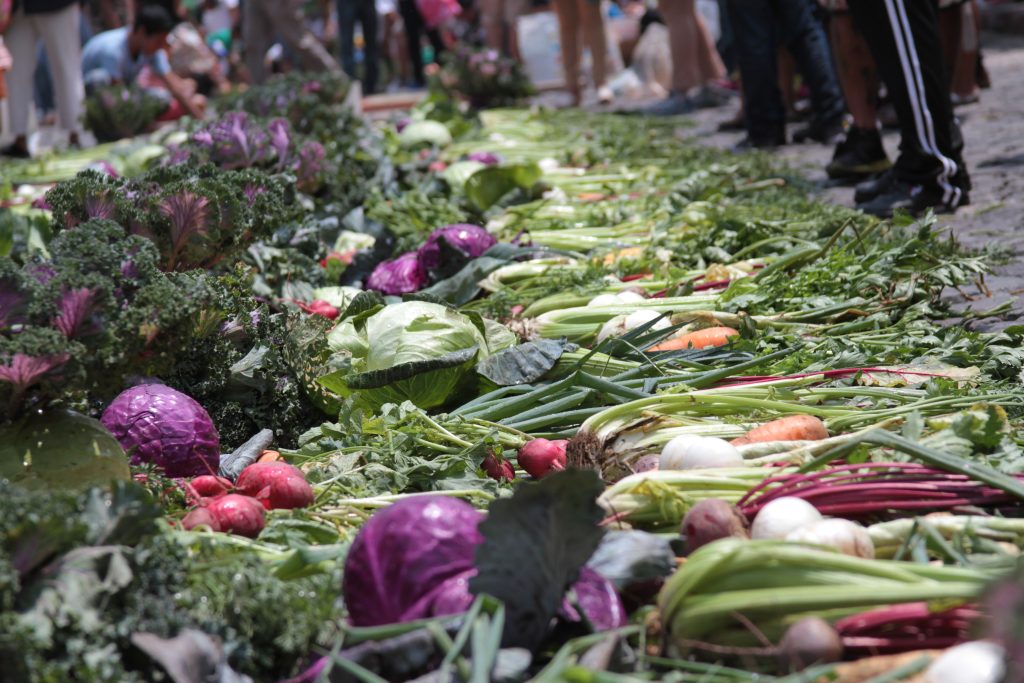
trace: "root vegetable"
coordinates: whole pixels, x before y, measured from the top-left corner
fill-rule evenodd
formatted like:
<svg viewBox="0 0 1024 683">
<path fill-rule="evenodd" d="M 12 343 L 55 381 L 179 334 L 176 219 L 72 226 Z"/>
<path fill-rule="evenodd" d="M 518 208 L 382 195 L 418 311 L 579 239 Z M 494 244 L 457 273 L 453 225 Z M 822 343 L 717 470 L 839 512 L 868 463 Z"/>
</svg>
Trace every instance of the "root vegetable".
<svg viewBox="0 0 1024 683">
<path fill-rule="evenodd" d="M 782 668 L 789 671 L 799 671 L 816 664 L 836 662 L 841 658 L 843 646 L 839 635 L 829 623 L 818 617 L 806 617 L 796 622 L 788 628 L 779 645 L 779 657 Z"/>
<path fill-rule="evenodd" d="M 565 470 L 566 464 L 566 454 L 567 440 L 558 440 L 552 441 L 541 438 L 526 443 L 518 452 L 518 464 L 533 477 L 539 479 L 555 471 Z"/>
<path fill-rule="evenodd" d="M 629 290 L 624 290 L 617 293 L 615 296 L 617 303 L 636 303 L 644 301 L 646 297 L 644 297 L 640 292 Z"/>
<path fill-rule="evenodd" d="M 698 435 L 684 434 L 673 438 L 664 445 L 660 454 L 659 469 L 684 469 L 681 465 L 686 455 L 702 441 L 704 437 Z"/>
<path fill-rule="evenodd" d="M 587 306 L 599 307 L 600 306 L 611 306 L 620 304 L 621 302 L 614 294 L 604 293 L 596 296 L 588 302 Z"/>
<path fill-rule="evenodd" d="M 235 486 L 238 492 L 259 499 L 267 509 L 292 509 L 305 507 L 313 503 L 315 497 L 312 489 L 299 469 L 287 463 L 278 462 L 257 462 L 246 467 L 239 476 Z"/>
<path fill-rule="evenodd" d="M 654 352 L 661 351 L 670 351 L 691 349 L 703 349 L 711 347 L 719 347 L 725 345 L 733 338 L 740 334 L 737 330 L 727 327 L 712 327 L 679 335 L 664 341 L 647 350 Z"/>
<path fill-rule="evenodd" d="M 856 523 L 848 520 L 836 518 L 828 518 L 819 520 L 791 531 L 785 538 L 789 541 L 817 544 L 832 547 L 847 555 L 869 559 L 874 559 L 875 554 L 874 545 L 867 529 Z"/>
<path fill-rule="evenodd" d="M 809 415 L 792 415 L 768 422 L 752 429 L 745 435 L 731 441 L 734 446 L 746 445 L 751 443 L 783 441 L 815 441 L 828 438 L 829 434 L 824 424 L 819 418 Z"/>
<path fill-rule="evenodd" d="M 1005 653 L 1002 647 L 995 643 L 983 641 L 971 641 L 951 648 L 945 651 L 930 664 L 925 673 L 925 683 L 964 683 L 968 681 L 975 683 L 998 683 L 1004 680 L 1005 672 Z"/>
<path fill-rule="evenodd" d="M 489 453 L 482 462 L 481 467 L 489 477 L 498 481 L 512 481 L 515 477 L 515 470 L 511 463 L 503 458 L 492 453 Z"/>
<path fill-rule="evenodd" d="M 793 497 L 782 497 L 768 503 L 758 513 L 751 526 L 751 535 L 754 540 L 783 540 L 792 532 L 800 528 L 821 520 L 822 516 L 813 505 L 799 498 Z"/>
<path fill-rule="evenodd" d="M 685 437 L 680 436 L 669 442 L 663 449 L 659 465 L 661 469 L 692 469 L 738 467 L 744 464 L 743 457 L 736 448 L 724 440 L 714 437 Z M 673 446 L 673 442 L 684 438 L 688 440 L 677 443 Z"/>
<path fill-rule="evenodd" d="M 212 497 L 217 497 L 227 493 L 232 489 L 232 484 L 230 480 L 212 475 L 203 475 L 192 478 L 189 484 L 191 488 L 190 492 L 194 492 L 198 496 L 203 498 Z"/>
<path fill-rule="evenodd" d="M 719 539 L 729 537 L 750 538 L 747 521 L 738 508 L 722 499 L 712 498 L 702 500 L 693 505 L 683 519 L 681 532 L 685 537 L 686 550 L 688 554 L 707 544 Z"/>
<path fill-rule="evenodd" d="M 213 518 L 217 529 L 225 532 L 253 538 L 259 535 L 265 525 L 264 507 L 255 498 L 238 494 L 229 494 L 213 499 L 205 508 Z"/>
<path fill-rule="evenodd" d="M 187 530 L 193 529 L 199 526 L 206 526 L 215 531 L 221 531 L 219 524 L 211 511 L 205 506 L 193 508 L 183 519 L 181 523 L 183 528 Z"/>
</svg>

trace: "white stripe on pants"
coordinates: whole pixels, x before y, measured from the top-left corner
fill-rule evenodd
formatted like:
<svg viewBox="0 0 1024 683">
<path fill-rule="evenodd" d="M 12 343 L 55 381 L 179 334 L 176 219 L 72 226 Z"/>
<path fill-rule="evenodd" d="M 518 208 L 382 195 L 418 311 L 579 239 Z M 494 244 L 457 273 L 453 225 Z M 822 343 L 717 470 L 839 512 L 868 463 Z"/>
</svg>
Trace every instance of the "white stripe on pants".
<svg viewBox="0 0 1024 683">
<path fill-rule="evenodd" d="M 13 66 L 8 75 L 11 128 L 15 135 L 27 135 L 30 108 L 33 104 L 34 73 L 37 62 L 37 44 L 42 40 L 53 79 L 60 126 L 69 131 L 79 131 L 82 102 L 84 96 L 80 36 L 80 8 L 76 2 L 63 9 L 55 12 L 26 15 L 21 8 L 14 15 L 4 38 L 13 60 Z"/>
<path fill-rule="evenodd" d="M 953 206 L 957 205 L 960 200 L 961 190 L 951 184 L 951 179 L 958 169 L 955 162 L 940 152 L 935 135 L 933 118 L 926 99 L 923 77 L 913 36 L 902 0 L 884 0 L 905 79 L 910 103 L 914 114 L 918 143 L 925 152 L 933 156 L 943 167 L 936 179 L 943 192 L 943 201 Z"/>
</svg>

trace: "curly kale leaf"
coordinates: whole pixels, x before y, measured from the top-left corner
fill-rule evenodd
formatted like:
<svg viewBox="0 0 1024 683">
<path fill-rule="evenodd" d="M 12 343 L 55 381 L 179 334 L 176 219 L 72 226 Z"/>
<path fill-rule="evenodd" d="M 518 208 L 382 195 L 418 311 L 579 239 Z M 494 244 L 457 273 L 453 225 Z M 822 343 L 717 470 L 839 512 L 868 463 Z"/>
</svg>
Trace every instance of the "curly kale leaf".
<svg viewBox="0 0 1024 683">
<path fill-rule="evenodd" d="M 208 164 L 202 166 L 180 165 L 155 168 L 132 180 L 116 179 L 91 171 L 81 173 L 73 179 L 59 184 L 46 195 L 54 211 L 54 230 L 70 229 L 87 220 L 99 218 L 115 221 L 128 233 L 143 236 L 155 244 L 160 254 L 160 266 L 165 272 L 211 268 L 255 241 L 267 236 L 294 215 L 293 193 L 283 179 L 251 170 L 227 171 Z"/>
</svg>

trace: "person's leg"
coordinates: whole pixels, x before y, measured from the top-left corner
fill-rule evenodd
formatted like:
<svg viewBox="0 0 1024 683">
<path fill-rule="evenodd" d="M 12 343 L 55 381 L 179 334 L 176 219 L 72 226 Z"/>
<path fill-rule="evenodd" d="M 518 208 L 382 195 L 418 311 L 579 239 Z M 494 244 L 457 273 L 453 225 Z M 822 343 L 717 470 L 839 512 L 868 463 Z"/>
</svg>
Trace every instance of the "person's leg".
<svg viewBox="0 0 1024 683">
<path fill-rule="evenodd" d="M 957 57 L 953 63 L 951 89 L 954 96 L 959 102 L 966 103 L 976 101 L 978 97 L 978 60 L 980 36 L 976 16 L 977 8 L 974 0 L 969 0 L 959 6 L 962 16 L 960 39 L 958 43 Z"/>
<path fill-rule="evenodd" d="M 879 79 L 876 66 L 866 41 L 854 24 L 852 18 L 848 12 L 833 14 L 830 19 L 830 33 L 840 84 L 855 127 L 863 129 L 877 129 L 877 115 Z"/>
<path fill-rule="evenodd" d="M 412 67 L 412 76 L 415 83 L 421 87 L 425 84 L 421 41 L 423 28 L 422 18 L 417 8 L 414 0 L 399 0 L 399 7 L 403 22 L 408 54 Z"/>
<path fill-rule="evenodd" d="M 967 202 L 968 177 L 961 158 L 962 139 L 954 121 L 945 75 L 936 6 L 930 2 L 911 2 L 907 0 L 859 0 L 850 3 L 851 13 L 867 40 L 898 115 L 901 133 L 900 155 L 893 168 L 894 186 L 879 188 L 882 194 L 864 208 L 880 214 L 895 207 L 919 210 L 929 205 L 953 209 Z"/>
<path fill-rule="evenodd" d="M 80 39 L 80 6 L 76 3 L 57 12 L 44 14 L 45 18 L 40 23 L 40 32 L 49 60 L 50 67 L 56 89 L 56 102 L 60 125 L 73 136 L 72 142 L 77 144 L 77 137 L 80 127 L 81 106 L 84 94 L 81 54 L 82 50 Z"/>
<path fill-rule="evenodd" d="M 295 53 L 301 69 L 311 71 L 337 71 L 341 68 L 326 49 L 307 27 L 304 11 L 304 0 L 274 0 L 268 7 L 275 32 L 281 39 L 283 43 Z"/>
<path fill-rule="evenodd" d="M 672 61 L 672 90 L 676 93 L 684 95 L 702 83 L 698 53 L 698 30 L 696 24 L 695 0 L 660 0 L 658 7 L 668 29 Z"/>
<path fill-rule="evenodd" d="M 37 45 L 39 38 L 36 28 L 36 20 L 19 9 L 13 15 L 9 26 L 4 36 L 4 40 L 13 61 L 11 70 L 7 74 L 8 100 L 11 130 L 16 139 L 15 144 L 6 151 L 14 153 L 23 152 L 27 154 L 26 143 L 30 110 L 33 100 L 33 82 L 38 52 Z"/>
<path fill-rule="evenodd" d="M 51 114 L 56 109 L 53 81 L 49 67 L 49 63 L 44 46 L 40 42 L 37 52 L 37 61 L 33 79 L 34 83 L 34 102 L 37 113 Z"/>
<path fill-rule="evenodd" d="M 728 0 L 728 15 L 735 33 L 735 44 L 737 60 L 741 75 L 741 84 L 743 93 L 746 129 L 750 142 L 755 145 L 764 146 L 783 144 L 785 140 L 785 113 L 777 78 L 775 15 L 769 0 Z"/>
<path fill-rule="evenodd" d="M 483 30 L 484 45 L 500 52 L 504 52 L 504 36 L 502 16 L 502 8 L 503 0 L 479 0 L 477 4 L 479 12 L 480 24 Z"/>
<path fill-rule="evenodd" d="M 830 178 L 851 181 L 861 180 L 888 169 L 891 165 L 883 146 L 877 120 L 877 96 L 880 83 L 874 61 L 867 44 L 847 11 L 841 10 L 830 14 L 828 26 L 840 83 L 853 121 L 844 138 L 837 146 L 833 158 L 825 168 Z"/>
<path fill-rule="evenodd" d="M 371 94 L 377 91 L 379 72 L 378 19 L 375 0 L 361 0 L 361 11 L 360 20 L 364 37 L 364 78 L 363 89 L 366 94 Z"/>
<path fill-rule="evenodd" d="M 810 89 L 814 123 L 819 127 L 837 127 L 845 110 L 845 106 L 838 82 L 824 29 L 813 13 L 813 7 L 809 0 L 772 0 L 783 28 L 783 39 L 787 48 L 793 56 L 799 69 Z M 819 139 L 818 135 L 810 135 L 815 139 Z"/>
<path fill-rule="evenodd" d="M 246 0 L 242 5 L 242 29 L 245 46 L 245 61 L 250 81 L 254 85 L 262 84 L 266 79 L 267 75 L 265 64 L 266 54 L 273 41 L 273 31 L 264 8 L 266 3 L 277 0 Z"/>
<path fill-rule="evenodd" d="M 594 85 L 596 89 L 606 88 L 609 76 L 608 71 L 608 53 L 607 34 L 600 0 L 578 0 L 578 10 L 582 20 L 583 37 L 590 52 Z"/>
<path fill-rule="evenodd" d="M 709 29 L 700 13 L 696 11 L 695 3 L 693 14 L 696 31 L 696 55 L 698 66 L 700 84 L 705 85 L 717 79 L 725 78 L 727 72 L 721 57 L 716 48 Z"/>
<path fill-rule="evenodd" d="M 361 4 L 362 0 L 337 0 L 337 15 L 339 54 L 342 68 L 348 76 L 354 79 L 358 76 L 355 69 L 354 48 L 354 39 L 355 23 L 358 11 L 357 2 Z"/>
<path fill-rule="evenodd" d="M 581 99 L 580 84 L 580 68 L 581 48 L 579 44 L 580 24 L 577 0 L 554 0 L 553 4 L 558 18 L 560 44 L 566 88 L 572 97 L 574 104 L 578 105 Z"/>
</svg>

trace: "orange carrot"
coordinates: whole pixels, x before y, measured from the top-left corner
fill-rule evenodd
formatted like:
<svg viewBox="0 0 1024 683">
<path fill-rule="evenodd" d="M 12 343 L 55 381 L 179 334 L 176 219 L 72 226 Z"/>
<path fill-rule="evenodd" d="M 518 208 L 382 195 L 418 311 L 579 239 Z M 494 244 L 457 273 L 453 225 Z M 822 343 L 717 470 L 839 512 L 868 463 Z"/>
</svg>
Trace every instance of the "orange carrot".
<svg viewBox="0 0 1024 683">
<path fill-rule="evenodd" d="M 680 335 L 664 341 L 647 350 L 652 351 L 666 351 L 683 350 L 691 348 L 698 349 L 723 346 L 740 333 L 736 330 L 728 327 L 711 327 Z"/>
<path fill-rule="evenodd" d="M 801 414 L 788 416 L 765 423 L 748 431 L 746 435 L 732 440 L 731 445 L 738 446 L 753 443 L 780 441 L 803 441 L 822 440 L 829 436 L 826 427 L 820 419 L 814 416 Z"/>
<path fill-rule="evenodd" d="M 605 256 L 603 261 L 605 265 L 611 265 L 622 259 L 637 258 L 643 254 L 643 248 L 639 247 L 628 247 L 620 250 L 609 253 Z"/>
<path fill-rule="evenodd" d="M 263 450 L 257 461 L 258 462 L 272 462 L 281 460 L 281 456 L 278 451 L 270 450 Z"/>
</svg>

